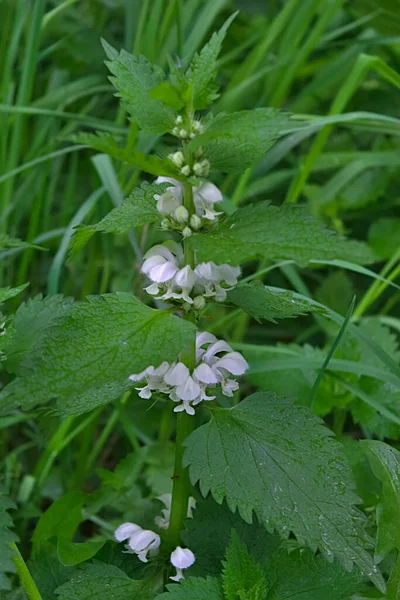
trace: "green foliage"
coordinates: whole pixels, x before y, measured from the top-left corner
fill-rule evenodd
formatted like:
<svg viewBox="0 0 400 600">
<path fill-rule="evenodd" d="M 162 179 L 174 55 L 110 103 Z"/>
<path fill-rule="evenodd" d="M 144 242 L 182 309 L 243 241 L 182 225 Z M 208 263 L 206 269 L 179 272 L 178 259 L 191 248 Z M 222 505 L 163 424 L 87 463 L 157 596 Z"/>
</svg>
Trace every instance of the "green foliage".
<svg viewBox="0 0 400 600">
<path fill-rule="evenodd" d="M 266 586 L 265 576 L 261 568 L 249 554 L 245 545 L 241 543 L 236 532 L 232 530 L 231 542 L 226 553 L 226 559 L 223 564 L 223 587 L 226 600 L 262 600 L 265 598 Z"/>
<path fill-rule="evenodd" d="M 15 380 L 3 390 L 0 396 L 0 405 L 3 413 L 18 405 L 26 408 L 45 403 L 56 397 L 59 401 L 59 410 L 64 414 L 79 414 L 116 398 L 132 386 L 127 378 L 131 374 L 140 372 L 151 364 L 157 365 L 179 353 L 194 334 L 194 326 L 163 311 L 156 311 L 145 306 L 129 294 L 121 293 L 88 298 L 86 302 L 76 304 L 46 335 L 40 362 L 32 368 L 32 372 Z"/>
<path fill-rule="evenodd" d="M 214 32 L 209 42 L 204 46 L 200 52 L 195 55 L 186 73 L 187 83 L 190 86 L 188 91 L 190 95 L 189 104 L 194 110 L 204 109 L 218 98 L 218 90 L 219 86 L 214 81 L 217 74 L 217 61 L 226 33 L 232 22 L 238 14 L 238 11 L 229 17 L 218 32 Z"/>
<path fill-rule="evenodd" d="M 160 595 L 156 596 L 156 600 L 224 600 L 224 598 L 221 585 L 218 579 L 209 577 L 205 579 L 201 578 L 191 578 L 187 580 L 183 580 L 179 585 L 167 585 L 168 592 Z"/>
<path fill-rule="evenodd" d="M 7 349 L 7 354 L 6 367 L 9 372 L 19 374 L 24 371 L 24 367 L 29 369 L 37 359 L 42 344 L 47 334 L 47 330 L 56 322 L 58 318 L 65 316 L 73 307 L 73 298 L 66 298 L 61 295 L 56 295 L 45 298 L 39 295 L 29 299 L 24 303 L 19 306 L 12 323 L 14 334 L 12 339 Z"/>
<path fill-rule="evenodd" d="M 355 506 L 358 500 L 354 493 L 350 470 L 339 444 L 334 441 L 330 434 L 306 408 L 294 405 L 292 400 L 277 397 L 271 393 L 259 393 L 251 396 L 234 408 L 215 410 L 210 422 L 196 430 L 186 441 L 185 464 L 189 466 L 192 483 L 199 481 L 201 491 L 204 496 L 210 491 L 218 503 L 225 497 L 231 510 L 237 510 L 246 521 L 251 522 L 253 510 L 268 529 L 275 529 L 284 537 L 293 532 L 301 544 L 308 544 L 314 551 L 317 547 L 328 557 L 336 556 L 348 570 L 354 563 L 373 580 L 380 589 L 384 588 L 383 581 L 366 549 L 368 537 L 363 529 L 365 522 L 363 515 Z M 242 448 L 238 455 L 236 448 Z"/>
<path fill-rule="evenodd" d="M 168 184 L 153 184 L 143 183 L 140 188 L 135 188 L 131 194 L 118 206 L 105 216 L 101 221 L 96 224 L 87 226 L 78 226 L 75 231 L 71 243 L 73 253 L 77 253 L 90 239 L 96 232 L 113 233 L 124 233 L 128 231 L 132 228 L 141 226 L 147 223 L 153 223 L 161 220 L 161 216 L 156 207 L 157 202 L 154 196 L 158 194 L 162 194 L 168 186 Z"/>
<path fill-rule="evenodd" d="M 278 319 L 292 318 L 312 312 L 323 312 L 319 307 L 307 303 L 295 297 L 292 292 L 281 293 L 269 290 L 259 282 L 253 282 L 248 284 L 244 283 L 238 285 L 228 293 L 228 299 L 233 303 L 249 314 L 258 321 L 267 320 L 276 323 Z"/>
<path fill-rule="evenodd" d="M 400 246 L 400 218 L 381 218 L 372 224 L 368 232 L 368 239 L 370 245 L 379 257 L 387 259 L 391 258 L 398 250 Z"/>
<path fill-rule="evenodd" d="M 20 294 L 28 285 L 29 284 L 23 284 L 23 285 L 13 288 L 8 287 L 0 288 L 0 304 Z"/>
<path fill-rule="evenodd" d="M 218 263 L 227 263 L 236 265 L 259 256 L 271 259 L 291 259 L 302 265 L 313 259 L 325 260 L 342 259 L 361 264 L 373 262 L 375 257 L 372 251 L 363 243 L 344 239 L 323 228 L 320 223 L 303 208 L 289 205 L 285 205 L 279 208 L 266 202 L 260 202 L 238 210 L 210 233 L 193 235 L 189 240 L 190 245 L 197 253 L 198 261 L 213 260 Z"/>
<path fill-rule="evenodd" d="M 14 238 L 4 233 L 0 233 L 0 248 L 25 249 L 32 248 L 30 249 L 46 250 L 43 247 L 24 241 L 18 238 Z"/>
<path fill-rule="evenodd" d="M 363 449 L 366 454 L 375 475 L 382 482 L 382 491 L 377 510 L 377 518 L 378 530 L 376 551 L 376 555 L 379 561 L 385 558 L 394 547 L 400 552 L 400 452 L 385 443 L 374 440 L 362 440 L 361 442 Z"/>
<path fill-rule="evenodd" d="M 169 107 L 164 105 L 160 100 L 151 97 L 150 90 L 163 82 L 165 75 L 161 68 L 151 63 L 143 56 L 137 58 L 124 50 L 119 53 L 103 39 L 103 46 L 109 60 L 106 63 L 113 76 L 109 78 L 118 91 L 117 96 L 121 98 L 122 103 L 134 122 L 143 130 L 156 135 L 160 135 L 172 130 L 174 125 L 175 111 Z"/>
<path fill-rule="evenodd" d="M 189 147 L 194 150 L 203 147 L 210 162 L 212 169 L 228 173 L 244 171 L 263 156 L 278 138 L 285 133 L 289 122 L 289 116 L 274 109 L 268 108 L 258 108 L 250 111 L 242 111 L 235 113 L 217 115 L 208 127 L 205 132 L 192 140 Z"/>
<path fill-rule="evenodd" d="M 149 583 L 145 581 L 135 581 L 131 579 L 122 571 L 116 567 L 96 562 L 95 564 L 85 564 L 74 574 L 73 578 L 56 589 L 56 593 L 59 600 L 96 600 L 100 597 L 104 600 L 114 600 L 116 597 L 119 600 L 131 600 L 134 598 L 140 598 L 140 600 L 146 600 L 151 597 L 149 591 Z"/>
<path fill-rule="evenodd" d="M 121 148 L 112 135 L 107 133 L 98 132 L 95 134 L 85 133 L 81 133 L 73 137 L 74 142 L 88 146 L 93 149 L 106 154 L 122 162 L 136 167 L 143 171 L 156 176 L 162 175 L 172 177 L 179 179 L 181 178 L 171 162 L 172 161 L 162 160 L 156 156 L 150 155 L 128 148 Z"/>
<path fill-rule="evenodd" d="M 289 598 L 293 600 L 322 600 L 349 600 L 355 592 L 359 591 L 362 578 L 358 571 L 350 573 L 343 570 L 337 562 L 329 563 L 320 555 L 315 556 L 310 550 L 297 550 L 289 552 L 284 547 L 272 557 L 265 565 L 269 585 L 268 600 L 283 600 Z"/>
<path fill-rule="evenodd" d="M 0 485 L 0 590 L 11 590 L 11 584 L 7 574 L 15 573 L 16 569 L 12 559 L 14 555 L 14 550 L 8 546 L 11 543 L 17 541 L 17 536 L 10 530 L 14 525 L 8 511 L 16 508 L 14 503 L 9 498 L 6 494 L 3 487 Z"/>
</svg>

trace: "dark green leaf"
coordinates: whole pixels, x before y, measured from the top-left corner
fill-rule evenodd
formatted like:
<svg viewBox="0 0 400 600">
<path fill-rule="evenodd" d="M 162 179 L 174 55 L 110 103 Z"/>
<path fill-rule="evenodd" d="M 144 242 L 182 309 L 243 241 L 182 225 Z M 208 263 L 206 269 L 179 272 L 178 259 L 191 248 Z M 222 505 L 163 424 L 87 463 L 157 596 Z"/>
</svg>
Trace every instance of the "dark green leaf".
<svg viewBox="0 0 400 600">
<path fill-rule="evenodd" d="M 0 288 L 0 304 L 20 294 L 29 284 L 23 284 L 23 285 L 13 288 L 8 287 Z"/>
<path fill-rule="evenodd" d="M 322 310 L 297 298 L 289 291 L 285 293 L 272 291 L 268 289 L 259 282 L 241 283 L 228 293 L 228 299 L 233 303 L 249 314 L 258 321 L 267 320 L 276 323 L 278 319 L 291 318 L 313 312 L 322 312 Z"/>
<path fill-rule="evenodd" d="M 171 161 L 164 161 L 156 156 L 148 155 L 144 153 L 120 147 L 112 135 L 107 133 L 97 132 L 96 134 L 84 133 L 80 133 L 72 138 L 76 143 L 83 144 L 123 162 L 133 165 L 143 171 L 156 176 L 166 176 L 173 177 L 181 180 L 181 176 L 178 174 Z"/>
<path fill-rule="evenodd" d="M 379 219 L 372 224 L 368 233 L 368 240 L 370 245 L 379 257 L 386 259 L 391 258 L 398 250 L 400 246 L 400 218 L 391 217 Z"/>
<path fill-rule="evenodd" d="M 236 265 L 261 255 L 269 259 L 292 259 L 302 265 L 313 259 L 338 259 L 350 260 L 355 263 L 367 263 L 375 261 L 374 253 L 362 242 L 345 240 L 326 229 L 302 207 L 286 205 L 279 208 L 264 201 L 238 210 L 210 233 L 194 235 L 189 238 L 189 244 L 196 252 L 198 262 L 212 260 L 218 263 L 227 263 Z"/>
<path fill-rule="evenodd" d="M 186 74 L 187 80 L 190 87 L 189 90 L 191 93 L 190 104 L 195 110 L 205 108 L 219 97 L 218 86 L 214 81 L 217 74 L 217 61 L 227 30 L 238 13 L 238 11 L 229 17 L 218 32 L 214 32 L 209 42 L 204 46 L 200 52 L 195 55 Z"/>
<path fill-rule="evenodd" d="M 128 378 L 130 374 L 140 372 L 149 365 L 159 365 L 162 361 L 174 359 L 196 333 L 193 325 L 164 311 L 158 311 L 148 308 L 127 292 L 88 297 L 86 302 L 78 303 L 47 332 L 40 363 L 32 368 L 32 372 L 12 382 L 0 393 L 0 405 L 3 413 L 20 404 L 25 409 L 59 398 L 59 410 L 64 414 L 78 414 L 115 399 L 125 391 L 133 387 Z"/>
<path fill-rule="evenodd" d="M 74 491 L 66 493 L 53 503 L 41 516 L 34 531 L 32 539 L 34 546 L 36 552 L 42 544 L 53 537 L 66 541 L 71 540 L 78 526 L 82 520 L 82 510 L 83 506 L 89 497 L 83 492 Z"/>
<path fill-rule="evenodd" d="M 137 58 L 124 50 L 119 53 L 103 40 L 103 46 L 109 60 L 105 62 L 113 75 L 110 79 L 118 91 L 117 96 L 121 98 L 123 106 L 142 130 L 147 131 L 155 135 L 161 135 L 173 129 L 175 117 L 175 111 L 158 100 L 151 97 L 150 90 L 161 84 L 165 80 L 165 75 L 161 68 L 152 64 L 143 56 Z"/>
<path fill-rule="evenodd" d="M 11 590 L 11 583 L 8 577 L 8 574 L 15 573 L 16 570 L 15 565 L 12 559 L 15 553 L 13 549 L 9 547 L 9 544 L 18 540 L 17 536 L 9 529 L 13 527 L 13 522 L 8 512 L 10 510 L 16 508 L 14 504 L 5 493 L 3 487 L 0 487 L 0 590 Z"/>
<path fill-rule="evenodd" d="M 56 600 L 55 590 L 64 583 L 65 583 L 73 576 L 74 570 L 71 568 L 66 567 L 61 564 L 56 554 L 50 552 L 48 548 L 33 559 L 30 565 L 31 572 L 43 600 Z"/>
<path fill-rule="evenodd" d="M 47 250 L 40 246 L 33 244 L 29 242 L 23 241 L 18 238 L 13 238 L 4 233 L 0 233 L 0 248 L 20 248 L 25 249 L 29 248 L 41 250 Z"/>
<path fill-rule="evenodd" d="M 209 577 L 205 579 L 201 578 L 192 578 L 183 580 L 179 585 L 174 584 L 166 586 L 169 592 L 156 596 L 156 600 L 224 600 L 224 598 L 221 585 L 218 579 Z"/>
<path fill-rule="evenodd" d="M 278 397 L 271 393 L 259 393 L 251 396 L 232 409 L 214 409 L 211 421 L 191 434 L 185 443 L 187 447 L 184 457 L 185 465 L 189 466 L 192 483 L 199 481 L 203 496 L 210 491 L 219 503 L 225 496 L 232 511 L 237 508 L 244 519 L 251 523 L 253 510 L 268 529 L 275 529 L 283 536 L 288 536 L 291 530 L 302 544 L 307 544 L 313 550 L 319 549 L 327 558 L 337 556 L 345 568 L 350 570 L 355 562 L 380 589 L 384 589 L 383 579 L 366 550 L 369 540 L 364 530 L 365 517 L 355 506 L 359 499 L 354 494 L 350 470 L 341 448 L 321 422 L 307 408 L 295 405 L 292 400 Z"/>
<path fill-rule="evenodd" d="M 143 183 L 140 188 L 135 188 L 129 196 L 118 206 L 112 210 L 99 222 L 93 225 L 77 227 L 71 241 L 72 253 L 74 254 L 82 248 L 96 232 L 113 233 L 124 233 L 135 227 L 141 226 L 148 223 L 156 222 L 161 220 L 161 216 L 157 209 L 157 200 L 153 197 L 157 194 L 162 194 L 169 184 L 153 184 Z"/>
<path fill-rule="evenodd" d="M 223 587 L 226 600 L 264 600 L 266 589 L 266 581 L 262 569 L 249 554 L 245 545 L 241 543 L 236 532 L 233 529 L 229 547 L 227 548 L 226 557 L 223 570 Z"/>
<path fill-rule="evenodd" d="M 106 540 L 94 541 L 89 540 L 85 542 L 77 543 L 65 540 L 59 540 L 57 547 L 57 552 L 60 562 L 65 566 L 75 566 L 95 556 L 100 549 L 104 546 Z"/>
<path fill-rule="evenodd" d="M 177 88 L 167 82 L 163 82 L 155 88 L 150 91 L 150 96 L 151 98 L 160 100 L 166 105 L 177 110 L 179 110 L 184 106 L 185 102 L 182 98 Z"/>
<path fill-rule="evenodd" d="M 395 547 L 400 553 L 400 452 L 388 445 L 382 442 L 374 440 L 364 440 L 360 442 L 366 454 L 375 475 L 382 482 L 382 492 L 377 509 L 377 517 L 378 529 L 376 555 L 379 561 L 386 557 L 391 550 Z"/>
<path fill-rule="evenodd" d="M 204 133 L 191 140 L 189 147 L 194 150 L 199 147 L 203 148 L 211 164 L 212 170 L 220 170 L 228 173 L 232 172 L 237 173 L 245 170 L 266 154 L 267 150 L 273 145 L 274 141 L 284 133 L 290 119 L 289 115 L 272 108 L 255 108 L 257 109 L 227 114 L 220 114 L 213 120 Z"/>
</svg>

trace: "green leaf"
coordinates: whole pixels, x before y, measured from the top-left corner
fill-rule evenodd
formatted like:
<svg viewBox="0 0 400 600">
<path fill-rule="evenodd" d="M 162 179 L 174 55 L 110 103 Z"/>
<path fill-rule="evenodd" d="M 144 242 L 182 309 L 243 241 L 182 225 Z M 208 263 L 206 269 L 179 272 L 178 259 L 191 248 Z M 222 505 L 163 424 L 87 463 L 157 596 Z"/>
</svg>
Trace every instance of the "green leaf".
<svg viewBox="0 0 400 600">
<path fill-rule="evenodd" d="M 398 250 L 400 246 L 400 218 L 391 217 L 379 219 L 372 224 L 368 232 L 368 240 L 370 245 L 379 257 L 386 259 L 391 258 Z"/>
<path fill-rule="evenodd" d="M 4 488 L 0 486 L 0 590 L 11 590 L 11 583 L 7 575 L 16 572 L 15 564 L 12 560 L 14 553 L 14 549 L 10 548 L 9 544 L 18 540 L 17 536 L 12 532 L 10 528 L 13 527 L 13 522 L 8 512 L 11 509 L 15 509 L 16 508 L 14 504 L 5 493 Z"/>
<path fill-rule="evenodd" d="M 59 540 L 57 547 L 57 552 L 60 562 L 65 566 L 74 566 L 88 560 L 97 554 L 97 553 L 104 545 L 106 540 L 94 541 L 89 540 L 85 542 L 77 543 L 71 541 Z"/>
<path fill-rule="evenodd" d="M 266 571 L 268 575 L 270 587 L 267 600 L 322 600 L 349 600 L 355 592 L 359 591 L 362 580 L 360 573 L 356 572 L 349 573 L 343 570 L 337 562 L 327 563 L 321 555 L 314 556 L 310 550 L 295 550 L 290 553 L 285 549 L 281 549 L 266 565 Z"/>
<path fill-rule="evenodd" d="M 149 582 L 145 581 L 135 581 L 131 579 L 122 571 L 118 568 L 114 566 L 100 563 L 82 565 L 79 570 L 75 573 L 73 579 L 57 588 L 55 592 L 60 600 L 97 600 L 101 597 L 101 600 L 131 600 L 135 599 L 146 600 L 150 598 L 149 589 Z"/>
<path fill-rule="evenodd" d="M 350 406 L 351 415 L 355 423 L 359 423 L 371 433 L 381 439 L 388 438 L 394 440 L 400 439 L 400 390 L 391 385 L 374 380 L 365 378 L 360 383 L 361 390 L 373 401 L 370 405 L 358 398 L 351 401 Z M 380 406 L 384 408 L 397 417 L 397 423 L 391 420 L 376 407 Z"/>
<path fill-rule="evenodd" d="M 219 97 L 218 90 L 219 86 L 214 81 L 217 74 L 217 61 L 227 30 L 239 12 L 237 11 L 228 18 L 218 32 L 214 32 L 210 40 L 202 49 L 199 53 L 196 53 L 186 73 L 187 80 L 190 87 L 191 96 L 190 105 L 196 110 L 205 108 Z"/>
<path fill-rule="evenodd" d="M 118 91 L 117 96 L 121 98 L 123 106 L 130 115 L 133 121 L 143 130 L 156 135 L 160 135 L 172 130 L 176 114 L 174 110 L 164 104 L 159 100 L 151 97 L 150 90 L 161 84 L 165 80 L 165 75 L 161 68 L 151 63 L 143 56 L 137 58 L 124 50 L 119 53 L 103 39 L 103 46 L 109 60 L 106 64 L 113 75 L 110 80 Z"/>
<path fill-rule="evenodd" d="M 264 600 L 266 589 L 265 577 L 261 568 L 249 554 L 245 545 L 241 543 L 236 532 L 232 530 L 231 541 L 226 553 L 226 559 L 223 564 L 223 587 L 226 600 Z"/>
<path fill-rule="evenodd" d="M 150 96 L 151 98 L 160 100 L 166 105 L 179 111 L 185 104 L 178 89 L 174 86 L 165 81 L 155 88 L 150 91 Z"/>
<path fill-rule="evenodd" d="M 313 259 L 348 259 L 355 263 L 367 263 L 375 261 L 374 253 L 362 242 L 345 240 L 326 229 L 302 207 L 287 205 L 280 207 L 270 205 L 267 200 L 238 210 L 212 231 L 206 234 L 197 234 L 190 237 L 188 243 L 195 252 L 198 262 L 212 260 L 217 263 L 227 263 L 236 265 L 259 256 L 270 259 L 291 259 L 302 265 Z"/>
<path fill-rule="evenodd" d="M 177 179 L 183 179 L 174 167 L 171 161 L 162 160 L 156 156 L 152 156 L 129 148 L 121 148 L 111 134 L 102 132 L 97 132 L 96 134 L 86 133 L 81 133 L 71 138 L 75 143 L 86 145 L 109 156 L 125 163 L 133 165 L 143 171 L 156 176 L 167 176 Z"/>
<path fill-rule="evenodd" d="M 54 324 L 58 318 L 66 315 L 73 308 L 73 299 L 64 297 L 61 295 L 55 295 L 44 298 L 40 295 L 27 300 L 27 302 L 20 305 L 15 315 L 13 322 L 14 335 L 7 349 L 7 358 L 6 367 L 9 372 L 20 374 L 20 371 L 31 366 L 37 359 L 40 352 L 39 348 L 47 334 L 47 329 Z"/>
<path fill-rule="evenodd" d="M 265 155 L 276 139 L 285 133 L 290 116 L 275 109 L 269 108 L 257 108 L 228 114 L 220 114 L 215 117 L 204 133 L 194 138 L 189 145 L 189 149 L 194 150 L 200 147 L 204 148 L 205 153 L 211 164 L 212 170 L 218 170 L 228 173 L 235 173 L 243 171 L 251 166 L 258 160 Z"/>
<path fill-rule="evenodd" d="M 0 289 L 0 304 L 20 294 L 29 284 L 27 283 L 14 288 L 7 287 L 1 288 Z"/>
<path fill-rule="evenodd" d="M 236 532 L 241 542 L 246 545 L 250 555 L 260 562 L 264 560 L 266 556 L 270 555 L 279 547 L 280 539 L 278 535 L 268 533 L 263 525 L 257 522 L 250 524 L 245 522 L 238 513 L 232 513 L 224 501 L 221 506 L 215 502 L 211 496 L 206 499 L 197 502 L 193 519 L 187 519 L 185 525 L 186 529 L 182 533 L 182 538 L 185 543 L 194 553 L 196 557 L 196 561 L 190 569 L 190 574 L 195 576 L 200 574 L 217 575 L 221 573 L 221 564 L 229 544 L 232 530 Z"/>
<path fill-rule="evenodd" d="M 63 566 L 54 552 L 50 553 L 49 548 L 47 548 L 37 556 L 34 557 L 33 561 L 30 561 L 30 567 L 31 573 L 43 600 L 55 600 L 56 597 L 53 590 L 70 580 L 73 575 L 74 569 Z"/>
<path fill-rule="evenodd" d="M 42 247 L 22 240 L 18 238 L 11 237 L 4 233 L 0 233 L 0 248 L 20 248 L 25 249 L 29 248 L 34 249 L 43 250 L 47 251 L 47 249 Z"/>
<path fill-rule="evenodd" d="M 144 182 L 140 188 L 135 188 L 129 196 L 118 206 L 112 210 L 99 222 L 93 225 L 76 227 L 71 243 L 72 253 L 75 254 L 83 247 L 96 232 L 113 233 L 124 233 L 135 227 L 141 226 L 145 224 L 160 221 L 162 217 L 157 210 L 157 201 L 154 196 L 163 193 L 169 184 L 151 184 Z"/>
<path fill-rule="evenodd" d="M 116 398 L 133 386 L 128 379 L 130 374 L 140 372 L 150 365 L 158 365 L 165 360 L 174 360 L 195 334 L 195 326 L 164 311 L 150 309 L 128 293 L 117 293 L 88 297 L 86 302 L 78 303 L 47 332 L 39 364 L 34 365 L 30 372 L 15 380 L 0 392 L 0 411 L 7 411 L 20 404 L 25 410 L 57 398 L 61 414 L 80 414 Z"/>
<path fill-rule="evenodd" d="M 228 293 L 228 300 L 249 314 L 258 321 L 267 320 L 276 323 L 278 319 L 291 318 L 306 314 L 310 312 L 324 312 L 320 309 L 294 297 L 293 293 L 289 291 L 285 293 L 268 290 L 262 283 L 257 281 L 250 283 L 241 283 Z"/>
<path fill-rule="evenodd" d="M 383 560 L 394 547 L 400 552 L 400 452 L 388 445 L 382 442 L 374 440 L 364 440 L 360 442 L 367 457 L 376 476 L 382 483 L 382 491 L 379 503 L 377 507 L 377 520 L 378 528 L 376 552 L 376 556 L 379 561 Z"/>
<path fill-rule="evenodd" d="M 364 530 L 365 516 L 354 506 L 359 501 L 354 493 L 350 470 L 340 445 L 331 437 L 331 433 L 307 408 L 295 405 L 291 399 L 277 397 L 272 393 L 259 393 L 251 396 L 232 409 L 214 409 L 211 421 L 191 434 L 185 443 L 187 447 L 183 463 L 190 468 L 190 477 L 193 484 L 199 481 L 201 493 L 205 496 L 210 490 L 218 503 L 225 497 L 232 512 L 237 508 L 243 519 L 251 523 L 253 510 L 269 530 L 276 529 L 283 537 L 293 532 L 301 544 L 306 544 L 314 551 L 318 548 L 327 557 L 336 556 L 348 571 L 355 562 L 380 589 L 384 589 L 384 582 L 366 549 L 370 541 Z"/>
<path fill-rule="evenodd" d="M 82 509 L 89 496 L 83 492 L 73 491 L 65 494 L 55 501 L 50 506 L 41 516 L 37 524 L 32 537 L 35 552 L 37 552 L 42 544 L 54 536 L 60 540 L 68 541 L 72 539 L 75 532 L 82 520 Z"/>
<path fill-rule="evenodd" d="M 209 577 L 205 579 L 198 578 L 183 579 L 179 585 L 167 585 L 168 592 L 156 596 L 156 600 L 224 600 L 224 598 L 221 585 L 218 579 Z"/>
</svg>

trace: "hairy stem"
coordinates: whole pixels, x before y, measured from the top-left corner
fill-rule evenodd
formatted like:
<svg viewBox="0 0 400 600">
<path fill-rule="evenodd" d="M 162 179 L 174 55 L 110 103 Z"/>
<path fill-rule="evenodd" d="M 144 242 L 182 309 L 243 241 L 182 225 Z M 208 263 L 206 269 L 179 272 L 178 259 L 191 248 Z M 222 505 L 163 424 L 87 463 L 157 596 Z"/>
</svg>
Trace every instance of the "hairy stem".
<svg viewBox="0 0 400 600">
<path fill-rule="evenodd" d="M 15 554 L 13 561 L 16 566 L 18 576 L 22 586 L 26 593 L 29 600 L 42 600 L 42 597 L 20 552 L 18 548 L 15 543 L 11 543 L 10 546 L 14 550 Z"/>
</svg>

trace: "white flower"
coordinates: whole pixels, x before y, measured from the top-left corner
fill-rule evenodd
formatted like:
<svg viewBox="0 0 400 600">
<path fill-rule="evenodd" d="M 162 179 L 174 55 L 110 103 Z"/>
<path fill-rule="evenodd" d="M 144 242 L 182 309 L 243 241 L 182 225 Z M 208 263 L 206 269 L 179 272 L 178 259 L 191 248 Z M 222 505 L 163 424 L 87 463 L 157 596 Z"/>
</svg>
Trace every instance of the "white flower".
<svg viewBox="0 0 400 600">
<path fill-rule="evenodd" d="M 153 282 L 164 283 L 170 280 L 178 271 L 178 265 L 183 264 L 184 257 L 182 247 L 171 239 L 163 244 L 154 245 L 144 256 L 145 259 L 142 266 L 142 272 L 146 274 Z"/>
<path fill-rule="evenodd" d="M 155 521 L 156 525 L 162 529 L 168 529 L 169 525 L 172 500 L 172 494 L 163 494 L 157 498 L 164 504 L 166 508 L 161 510 L 162 516 L 156 516 Z M 196 502 L 193 497 L 189 497 L 188 505 L 187 518 L 193 518 L 193 510 L 196 506 Z"/>
<path fill-rule="evenodd" d="M 214 262 L 210 261 L 209 262 L 201 263 L 196 266 L 194 270 L 197 277 L 196 281 L 195 290 L 196 293 L 205 297 L 214 297 L 216 301 L 223 301 L 226 299 L 227 291 L 237 284 L 237 279 L 240 275 L 241 272 L 240 267 L 233 267 L 227 264 L 217 265 Z M 223 287 L 224 282 L 228 287 Z"/>
<path fill-rule="evenodd" d="M 219 215 L 224 214 L 221 212 L 214 211 L 214 205 L 220 202 L 222 202 L 223 198 L 221 191 L 213 184 L 209 182 L 205 182 L 200 186 L 193 188 L 193 198 L 196 209 L 196 213 L 198 216 L 210 221 L 214 221 Z"/>
<path fill-rule="evenodd" d="M 133 374 L 128 377 L 133 382 L 147 381 L 147 385 L 141 388 L 141 387 L 136 388 L 139 392 L 139 396 L 146 399 L 151 398 L 153 391 L 168 392 L 169 389 L 164 380 L 164 376 L 170 368 L 170 364 L 165 361 L 156 368 L 154 366 L 150 366 L 142 372 L 138 374 Z"/>
<path fill-rule="evenodd" d="M 215 204 L 222 202 L 223 198 L 221 191 L 213 184 L 209 182 L 205 182 L 199 186 L 193 188 L 193 199 L 195 207 L 196 216 L 207 221 L 215 221 L 217 217 L 223 213 L 215 211 Z M 174 215 L 176 210 L 179 206 L 183 206 L 184 196 L 184 187 L 182 183 L 172 178 L 162 177 L 158 177 L 155 183 L 169 183 L 172 185 L 161 195 L 156 195 L 157 205 L 157 209 L 159 213 L 170 216 L 174 221 Z M 209 168 L 209 162 L 205 160 L 195 165 L 199 165 L 196 169 L 199 175 L 205 173 Z M 189 175 L 190 169 L 187 164 L 181 170 L 184 175 Z M 197 230 L 200 226 L 201 225 L 197 225 Z"/>
<path fill-rule="evenodd" d="M 119 543 L 128 539 L 127 547 L 131 552 L 135 553 L 142 562 L 147 562 L 147 554 L 155 555 L 160 545 L 160 539 L 159 535 L 150 530 L 144 530 L 137 524 L 127 522 L 118 527 L 114 534 L 115 538 Z"/>
<path fill-rule="evenodd" d="M 170 560 L 171 564 L 176 568 L 176 575 L 169 578 L 176 582 L 184 578 L 182 571 L 188 568 L 193 565 L 195 561 L 195 557 L 193 553 L 188 548 L 184 549 L 179 546 L 171 553 Z"/>
</svg>

